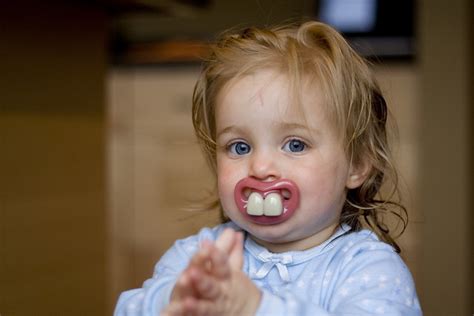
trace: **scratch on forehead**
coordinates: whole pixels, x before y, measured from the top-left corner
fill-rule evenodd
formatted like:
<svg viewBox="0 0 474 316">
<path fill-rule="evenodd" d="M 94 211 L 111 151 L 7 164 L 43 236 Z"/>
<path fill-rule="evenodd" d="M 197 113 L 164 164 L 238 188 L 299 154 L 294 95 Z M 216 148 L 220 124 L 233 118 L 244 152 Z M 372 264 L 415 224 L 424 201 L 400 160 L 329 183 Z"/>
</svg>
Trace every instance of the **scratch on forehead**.
<svg viewBox="0 0 474 316">
<path fill-rule="evenodd" d="M 256 95 L 258 101 L 258 105 L 262 107 L 264 104 L 263 98 L 262 89 L 259 89 L 257 93 L 257 97 Z"/>
</svg>

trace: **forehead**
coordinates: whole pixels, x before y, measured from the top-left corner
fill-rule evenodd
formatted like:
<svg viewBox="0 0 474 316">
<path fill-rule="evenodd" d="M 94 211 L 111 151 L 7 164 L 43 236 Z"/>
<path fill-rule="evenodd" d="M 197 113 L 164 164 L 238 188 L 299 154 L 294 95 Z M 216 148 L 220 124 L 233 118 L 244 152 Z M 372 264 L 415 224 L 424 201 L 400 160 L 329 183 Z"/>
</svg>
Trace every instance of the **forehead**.
<svg viewBox="0 0 474 316">
<path fill-rule="evenodd" d="M 233 79 L 223 86 L 219 92 L 216 99 L 216 116 L 218 128 L 227 121 L 232 121 L 239 117 L 260 113 L 264 113 L 266 118 L 272 120 L 287 121 L 290 123 L 303 123 L 310 126 L 315 124 L 321 125 L 322 121 L 326 121 L 325 100 L 320 86 L 314 78 L 303 77 L 302 80 L 294 81 L 290 80 L 286 74 L 270 69 L 263 69 L 250 74 L 244 75 Z"/>
</svg>

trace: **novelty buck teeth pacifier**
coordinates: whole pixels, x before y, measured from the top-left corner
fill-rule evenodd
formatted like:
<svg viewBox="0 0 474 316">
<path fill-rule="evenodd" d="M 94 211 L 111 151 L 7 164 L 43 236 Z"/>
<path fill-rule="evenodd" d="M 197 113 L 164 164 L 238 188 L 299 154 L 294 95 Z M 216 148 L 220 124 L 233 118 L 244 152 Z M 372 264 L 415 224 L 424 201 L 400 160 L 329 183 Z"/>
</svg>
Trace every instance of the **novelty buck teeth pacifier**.
<svg viewBox="0 0 474 316">
<path fill-rule="evenodd" d="M 289 179 L 282 179 L 269 182 L 262 182 L 250 177 L 240 180 L 237 184 L 234 191 L 234 196 L 237 206 L 242 213 L 253 222 L 265 225 L 271 225 L 280 223 L 291 217 L 299 205 L 299 191 L 297 185 Z"/>
</svg>

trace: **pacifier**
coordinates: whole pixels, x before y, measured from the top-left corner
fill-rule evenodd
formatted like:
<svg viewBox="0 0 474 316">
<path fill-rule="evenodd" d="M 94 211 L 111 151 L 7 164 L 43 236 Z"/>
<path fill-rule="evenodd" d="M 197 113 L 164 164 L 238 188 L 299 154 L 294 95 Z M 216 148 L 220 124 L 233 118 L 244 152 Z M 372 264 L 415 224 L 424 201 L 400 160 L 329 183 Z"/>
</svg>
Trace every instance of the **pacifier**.
<svg viewBox="0 0 474 316">
<path fill-rule="evenodd" d="M 242 213 L 251 221 L 258 224 L 267 225 L 279 224 L 291 217 L 299 205 L 299 191 L 297 186 L 293 181 L 286 179 L 281 179 L 268 182 L 264 182 L 248 177 L 239 181 L 236 185 L 234 191 L 234 198 L 237 206 Z"/>
</svg>

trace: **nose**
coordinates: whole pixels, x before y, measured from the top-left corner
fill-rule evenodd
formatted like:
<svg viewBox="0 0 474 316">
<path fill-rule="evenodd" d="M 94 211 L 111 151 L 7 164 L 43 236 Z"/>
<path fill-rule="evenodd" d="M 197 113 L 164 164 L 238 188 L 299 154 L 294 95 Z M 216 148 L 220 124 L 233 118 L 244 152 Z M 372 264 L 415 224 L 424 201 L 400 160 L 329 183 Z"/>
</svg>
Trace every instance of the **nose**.
<svg viewBox="0 0 474 316">
<path fill-rule="evenodd" d="M 272 181 L 279 178 L 281 175 L 278 167 L 277 166 L 277 159 L 276 155 L 266 151 L 259 151 L 253 153 L 250 159 L 249 176 L 250 176 L 262 181 Z"/>
</svg>

